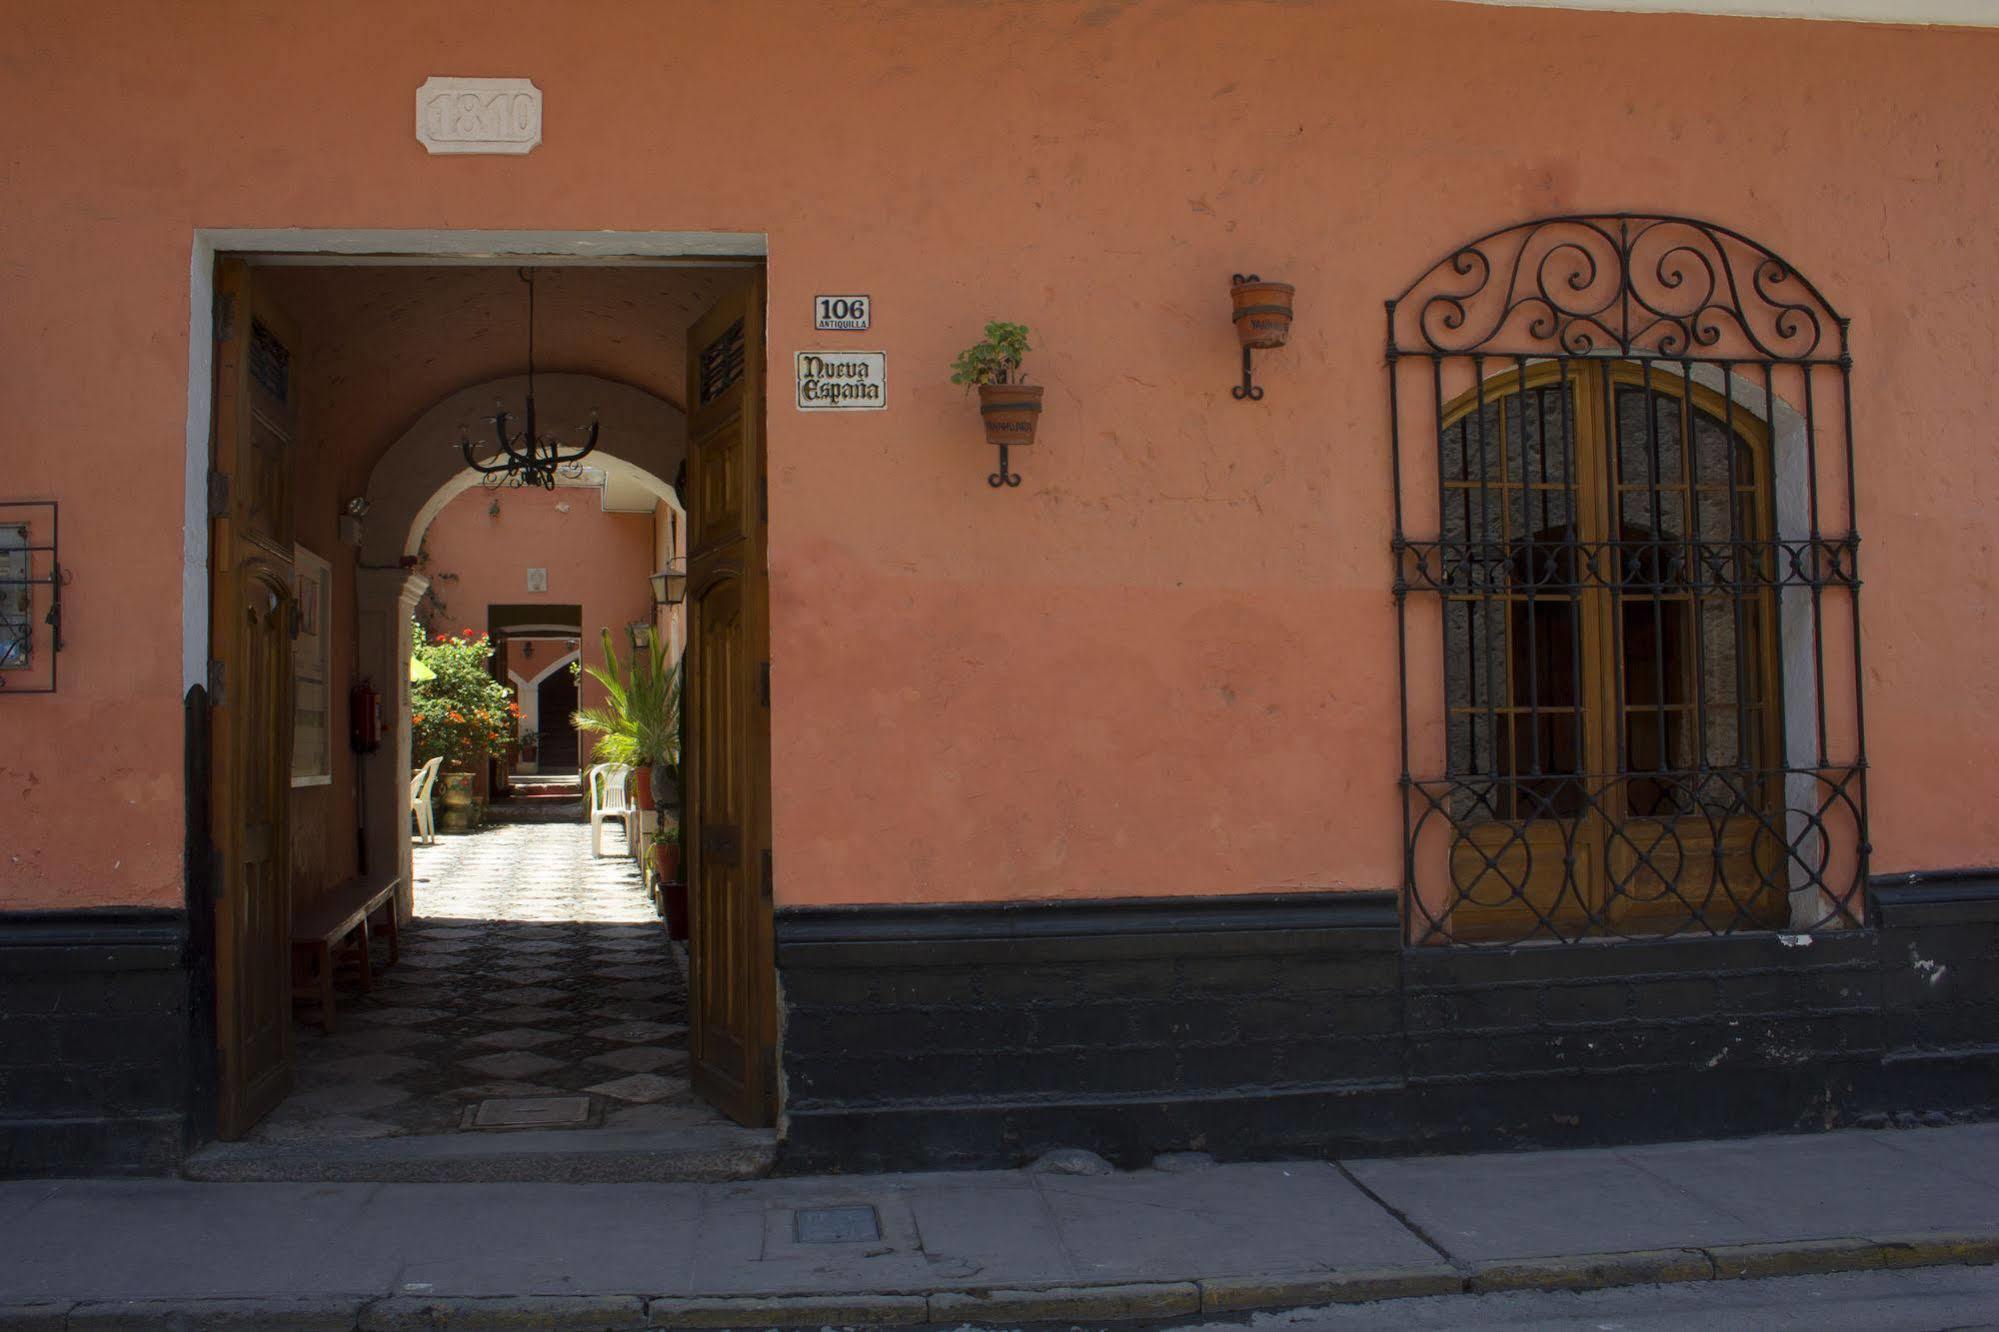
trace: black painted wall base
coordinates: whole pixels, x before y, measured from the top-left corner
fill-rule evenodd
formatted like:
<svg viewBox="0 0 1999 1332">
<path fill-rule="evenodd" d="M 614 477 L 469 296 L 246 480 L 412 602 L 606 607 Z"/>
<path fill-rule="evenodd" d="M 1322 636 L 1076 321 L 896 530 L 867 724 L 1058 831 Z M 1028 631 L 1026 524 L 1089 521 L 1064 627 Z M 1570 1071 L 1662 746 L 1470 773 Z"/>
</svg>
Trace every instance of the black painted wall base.
<svg viewBox="0 0 1999 1332">
<path fill-rule="evenodd" d="M 785 1018 L 786 1129 L 781 1166 L 796 1171 L 1012 1166 L 1057 1146 L 1085 1146 L 1132 1167 L 1165 1150 L 1206 1150 L 1225 1158 L 1585 1145 L 1839 1127 L 1909 1116 L 1985 1117 L 1999 1111 L 1999 877 L 1962 876 L 1946 883 L 1880 883 L 1875 928 L 1800 939 L 1773 935 L 1497 949 L 1402 949 L 1393 893 L 951 907 L 799 909 L 779 913 L 778 953 Z"/>
<path fill-rule="evenodd" d="M 782 1166 L 791 1171 L 1010 1166 L 1057 1146 L 1085 1146 L 1132 1166 L 1163 1150 L 1202 1149 L 1226 1158 L 1613 1143 L 1999 1114 L 1999 874 L 1876 884 L 1872 928 L 1799 940 L 1772 935 L 1492 950 L 1402 948 L 1393 894 L 1326 894 L 1136 902 L 791 910 L 778 916 L 787 1114 Z M 207 969 L 179 912 L 107 911 L 0 917 L 0 1176 L 153 1173 L 174 1169 L 193 1135 L 189 1107 L 211 1099 L 192 1053 L 213 1043 L 191 1011 Z"/>
<path fill-rule="evenodd" d="M 189 1020 L 185 917 L 177 911 L 110 910 L 0 916 L 0 1177 L 164 1173 L 174 1168 L 187 1146 Z"/>
</svg>

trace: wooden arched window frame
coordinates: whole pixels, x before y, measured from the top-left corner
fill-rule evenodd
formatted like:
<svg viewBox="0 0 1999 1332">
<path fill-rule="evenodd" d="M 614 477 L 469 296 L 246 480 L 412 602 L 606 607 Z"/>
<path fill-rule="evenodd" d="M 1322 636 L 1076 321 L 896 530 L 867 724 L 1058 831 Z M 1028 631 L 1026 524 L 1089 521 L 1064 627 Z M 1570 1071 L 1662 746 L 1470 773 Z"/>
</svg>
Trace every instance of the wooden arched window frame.
<svg viewBox="0 0 1999 1332">
<path fill-rule="evenodd" d="M 1533 363 L 1485 380 L 1445 406 L 1440 446 L 1441 532 L 1466 552 L 1470 575 L 1444 597 L 1447 767 L 1456 788 L 1450 870 L 1457 938 L 1515 938 L 1544 926 L 1586 932 L 1594 921 L 1622 933 L 1676 928 L 1697 917 L 1716 927 L 1781 926 L 1788 906 L 1782 886 L 1782 682 L 1775 572 L 1777 525 L 1770 432 L 1764 421 L 1688 376 L 1618 358 Z"/>
</svg>

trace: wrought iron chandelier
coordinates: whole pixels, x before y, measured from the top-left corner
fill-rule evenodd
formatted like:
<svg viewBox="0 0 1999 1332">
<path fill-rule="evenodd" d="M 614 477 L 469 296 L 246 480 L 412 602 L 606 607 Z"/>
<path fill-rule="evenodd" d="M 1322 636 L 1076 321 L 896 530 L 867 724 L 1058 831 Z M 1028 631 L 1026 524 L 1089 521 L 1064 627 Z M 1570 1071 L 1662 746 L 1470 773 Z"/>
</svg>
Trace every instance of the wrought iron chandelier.
<svg viewBox="0 0 1999 1332">
<path fill-rule="evenodd" d="M 523 428 L 518 434 L 511 432 L 512 417 L 504 402 L 496 402 L 496 412 L 490 419 L 499 448 L 482 459 L 476 456 L 474 443 L 462 425 L 459 446 L 467 466 L 481 475 L 482 486 L 520 488 L 532 485 L 554 490 L 559 475 L 575 479 L 584 473 L 579 461 L 596 449 L 600 426 L 593 409 L 583 441 L 575 446 L 539 432 L 535 399 L 534 320 L 534 282 L 531 269 L 520 269 L 518 275 L 528 288 L 528 381 Z"/>
</svg>

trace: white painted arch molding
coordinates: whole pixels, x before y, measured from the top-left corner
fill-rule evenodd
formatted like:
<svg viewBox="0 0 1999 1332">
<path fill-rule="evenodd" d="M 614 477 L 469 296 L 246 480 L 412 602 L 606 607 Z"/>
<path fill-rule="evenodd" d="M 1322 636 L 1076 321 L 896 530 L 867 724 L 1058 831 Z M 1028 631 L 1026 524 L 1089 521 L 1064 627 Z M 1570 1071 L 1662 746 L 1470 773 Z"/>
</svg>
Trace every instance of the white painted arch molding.
<svg viewBox="0 0 1999 1332">
<path fill-rule="evenodd" d="M 1457 0 L 1461 3 L 1648 14 L 1668 13 L 1759 18 L 1783 18 L 1926 26 L 1931 25 L 1999 27 L 1999 0 Z"/>
<path fill-rule="evenodd" d="M 526 376 L 512 376 L 467 386 L 433 404 L 384 454 L 370 474 L 361 561 L 367 567 L 393 567 L 406 555 L 415 555 L 427 525 L 451 500 L 477 484 L 480 477 L 465 466 L 458 444 L 462 422 L 478 444 L 499 399 L 518 409 L 526 396 Z M 577 430 L 595 409 L 602 427 L 599 449 L 591 455 L 590 464 L 639 486 L 677 508 L 680 504 L 670 484 L 686 454 L 686 417 L 678 407 L 643 390 L 613 380 L 582 374 L 536 375 L 537 412 L 541 422 L 557 432 Z"/>
</svg>

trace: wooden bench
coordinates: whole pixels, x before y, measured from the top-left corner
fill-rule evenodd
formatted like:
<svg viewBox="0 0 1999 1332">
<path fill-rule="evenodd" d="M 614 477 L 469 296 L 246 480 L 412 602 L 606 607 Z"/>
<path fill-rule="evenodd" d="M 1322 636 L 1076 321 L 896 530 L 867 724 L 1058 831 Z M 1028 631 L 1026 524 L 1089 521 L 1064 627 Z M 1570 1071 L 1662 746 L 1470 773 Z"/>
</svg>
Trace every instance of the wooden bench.
<svg viewBox="0 0 1999 1332">
<path fill-rule="evenodd" d="M 372 967 L 369 949 L 374 917 L 382 915 L 391 966 L 399 959 L 399 936 L 394 897 L 399 880 L 394 877 L 348 879 L 294 913 L 291 926 L 293 1000 L 317 999 L 322 1030 L 330 1035 L 335 1029 L 334 976 L 337 956 L 346 951 L 356 952 L 362 991 L 372 989 Z"/>
</svg>

